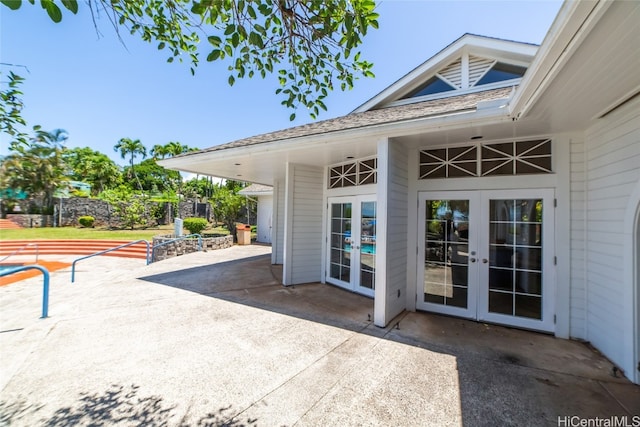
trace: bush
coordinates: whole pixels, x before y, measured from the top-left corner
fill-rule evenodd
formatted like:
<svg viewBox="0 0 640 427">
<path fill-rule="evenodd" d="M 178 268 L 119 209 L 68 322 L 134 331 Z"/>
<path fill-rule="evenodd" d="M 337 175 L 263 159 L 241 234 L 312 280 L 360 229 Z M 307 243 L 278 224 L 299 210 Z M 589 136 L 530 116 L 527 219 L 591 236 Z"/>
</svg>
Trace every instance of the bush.
<svg viewBox="0 0 640 427">
<path fill-rule="evenodd" d="M 79 224 L 83 227 L 88 228 L 92 228 L 94 224 L 95 218 L 91 216 L 82 216 L 78 218 L 78 220 Z"/>
<path fill-rule="evenodd" d="M 207 220 L 203 218 L 185 218 L 183 221 L 183 227 L 189 230 L 190 234 L 200 234 L 203 230 L 207 228 L 209 224 Z"/>
</svg>

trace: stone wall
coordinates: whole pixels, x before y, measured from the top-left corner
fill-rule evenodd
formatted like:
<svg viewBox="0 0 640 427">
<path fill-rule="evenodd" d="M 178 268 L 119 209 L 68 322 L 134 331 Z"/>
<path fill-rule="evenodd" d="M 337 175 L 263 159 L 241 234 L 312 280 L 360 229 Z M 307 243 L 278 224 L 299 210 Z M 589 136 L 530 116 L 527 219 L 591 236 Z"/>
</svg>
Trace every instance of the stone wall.
<svg viewBox="0 0 640 427">
<path fill-rule="evenodd" d="M 54 216 L 50 215 L 32 214 L 7 214 L 5 218 L 24 228 L 29 228 L 50 227 L 54 225 Z"/>
<path fill-rule="evenodd" d="M 193 200 L 186 200 L 179 203 L 179 217 L 182 218 L 199 217 L 207 219 L 207 221 L 211 221 L 212 216 L 211 205 L 208 203 L 199 203 Z"/>
<path fill-rule="evenodd" d="M 160 236 L 154 236 L 153 243 L 152 262 L 158 261 L 198 251 L 198 238 L 187 238 L 175 241 L 159 246 L 157 246 L 177 238 L 173 235 L 164 235 Z M 233 246 L 233 235 L 224 236 L 204 237 L 201 240 L 203 251 L 222 249 Z"/>
<path fill-rule="evenodd" d="M 77 197 L 75 198 L 62 199 L 62 203 L 56 198 L 54 219 L 57 226 L 79 226 L 78 217 L 88 215 L 95 218 L 95 226 L 101 227 L 102 226 L 119 227 L 121 224 L 119 217 L 113 213 L 113 207 L 103 200 Z M 173 223 L 173 211 L 171 203 L 163 203 L 149 202 L 150 207 L 164 205 L 164 215 L 158 219 L 152 218 L 150 226 Z M 60 215 L 60 208 L 62 210 Z"/>
<path fill-rule="evenodd" d="M 99 227 L 121 227 L 120 218 L 114 214 L 112 206 L 103 200 L 77 197 L 61 199 L 54 199 L 54 215 L 47 215 L 6 214 L 7 219 L 11 218 L 15 222 L 26 228 L 35 227 L 68 226 L 79 226 L 78 218 L 82 216 L 91 216 L 95 218 L 94 226 Z M 210 221 L 212 217 L 211 205 L 207 203 L 198 203 L 191 200 L 179 202 L 178 216 L 182 218 L 195 217 L 202 217 Z M 150 213 L 149 226 L 171 224 L 176 214 L 172 203 L 166 202 L 161 203 L 149 202 L 149 211 L 161 209 L 162 215 L 158 218 L 153 218 Z"/>
<path fill-rule="evenodd" d="M 57 200 L 55 205 L 56 209 L 57 223 L 58 226 L 79 226 L 78 219 L 81 216 L 91 216 L 95 218 L 94 226 L 108 226 L 117 218 L 113 218 L 111 206 L 106 202 L 98 199 L 80 198 L 70 198 L 68 199 Z"/>
</svg>

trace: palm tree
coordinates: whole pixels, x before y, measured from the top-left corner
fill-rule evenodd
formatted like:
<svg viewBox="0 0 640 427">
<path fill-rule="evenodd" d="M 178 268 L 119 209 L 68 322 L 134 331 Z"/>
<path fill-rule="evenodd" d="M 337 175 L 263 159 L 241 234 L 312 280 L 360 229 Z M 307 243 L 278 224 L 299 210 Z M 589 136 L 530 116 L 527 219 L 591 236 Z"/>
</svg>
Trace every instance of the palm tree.
<svg viewBox="0 0 640 427">
<path fill-rule="evenodd" d="M 62 186 L 67 179 L 65 175 L 65 165 L 62 154 L 64 148 L 63 144 L 68 138 L 68 133 L 61 129 L 48 132 L 37 129 L 35 136 L 30 139 L 27 145 L 16 144 L 11 147 L 12 154 L 3 161 L 3 174 L 12 188 L 24 190 L 37 200 L 42 210 L 52 208 L 53 194 L 57 188 Z"/>
<path fill-rule="evenodd" d="M 164 146 L 168 155 L 171 156 L 175 156 L 188 152 L 197 150 L 198 149 L 191 148 L 176 141 L 171 141 Z"/>
<path fill-rule="evenodd" d="M 152 147 L 151 151 L 151 155 L 152 155 L 154 159 L 163 159 L 167 157 L 170 153 L 168 149 L 168 145 L 163 145 L 157 144 Z"/>
<path fill-rule="evenodd" d="M 163 146 L 167 154 L 167 156 L 171 157 L 179 155 L 185 153 L 198 150 L 196 148 L 192 148 L 179 142 L 175 141 L 171 141 Z M 178 196 L 179 198 L 182 191 L 182 176 L 180 176 L 178 187 Z"/>
<path fill-rule="evenodd" d="M 37 142 L 41 142 L 47 145 L 57 146 L 62 147 L 65 141 L 69 138 L 69 134 L 66 130 L 58 128 L 53 130 L 49 132 L 41 130 L 38 130 L 34 139 Z"/>
<path fill-rule="evenodd" d="M 140 190 L 142 190 L 142 187 L 135 171 L 134 166 L 134 160 L 137 154 L 142 155 L 143 160 L 146 156 L 147 152 L 146 148 L 139 139 L 133 140 L 129 138 L 121 138 L 118 142 L 114 147 L 114 151 L 119 151 L 121 155 L 121 158 L 125 159 L 128 154 L 130 155 L 130 163 L 132 172 L 134 175 L 138 184 Z"/>
</svg>

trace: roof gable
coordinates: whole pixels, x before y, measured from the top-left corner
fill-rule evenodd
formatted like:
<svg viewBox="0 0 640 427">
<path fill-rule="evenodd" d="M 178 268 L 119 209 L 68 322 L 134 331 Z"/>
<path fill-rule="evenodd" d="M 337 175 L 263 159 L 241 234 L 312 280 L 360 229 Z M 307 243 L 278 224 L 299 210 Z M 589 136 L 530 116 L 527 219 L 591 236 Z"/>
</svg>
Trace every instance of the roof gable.
<svg viewBox="0 0 640 427">
<path fill-rule="evenodd" d="M 446 97 L 517 84 L 531 62 L 538 48 L 536 45 L 469 34 L 465 34 L 444 49 L 359 107 L 353 112 L 360 112 L 392 106 Z"/>
</svg>

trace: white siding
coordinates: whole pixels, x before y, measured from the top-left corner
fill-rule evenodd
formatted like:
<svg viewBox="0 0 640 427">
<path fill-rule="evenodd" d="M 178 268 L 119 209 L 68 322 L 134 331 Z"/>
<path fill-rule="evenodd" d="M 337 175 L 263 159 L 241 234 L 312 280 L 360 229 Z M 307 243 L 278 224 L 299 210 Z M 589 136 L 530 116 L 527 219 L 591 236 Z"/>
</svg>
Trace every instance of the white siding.
<svg viewBox="0 0 640 427">
<path fill-rule="evenodd" d="M 628 340 L 633 330 L 631 307 L 625 299 L 629 287 L 634 286 L 625 277 L 624 253 L 626 240 L 633 229 L 625 229 L 625 218 L 626 208 L 640 178 L 640 100 L 636 99 L 596 123 L 587 131 L 585 145 L 586 199 L 586 244 L 585 248 L 586 310 L 586 325 L 587 339 L 615 363 L 629 370 Z"/>
<path fill-rule="evenodd" d="M 266 243 L 271 243 L 272 222 L 273 208 L 273 196 L 258 196 L 257 215 L 257 242 Z"/>
<path fill-rule="evenodd" d="M 575 137 L 570 144 L 570 252 L 570 284 L 571 288 L 570 305 L 570 336 L 576 338 L 586 338 L 586 312 L 585 265 L 586 202 L 585 189 L 586 185 L 585 170 L 585 154 L 584 139 Z"/>
<path fill-rule="evenodd" d="M 287 172 L 287 185 L 285 222 L 286 232 L 285 236 L 284 267 L 284 284 L 289 285 L 321 281 L 322 266 L 322 229 L 323 207 L 323 168 L 289 164 Z"/>
<path fill-rule="evenodd" d="M 285 217 L 285 185 L 283 181 L 277 181 L 274 185 L 274 194 L 273 199 L 274 203 L 273 208 L 273 219 L 272 224 L 273 228 L 272 233 L 272 264 L 283 264 L 284 260 L 284 251 Z"/>
<path fill-rule="evenodd" d="M 386 315 L 388 320 L 392 319 L 405 309 L 406 301 L 407 262 L 406 255 L 407 251 L 408 211 L 408 156 L 406 146 L 391 142 L 389 146 L 389 167 L 387 201 L 387 243 L 386 272 L 387 294 Z"/>
<path fill-rule="evenodd" d="M 377 241 L 376 286 L 374 308 L 374 321 L 377 326 L 385 326 L 396 316 L 406 308 L 407 276 L 407 238 L 408 211 L 407 207 L 408 193 L 408 156 L 406 146 L 386 140 L 378 143 L 378 184 Z"/>
</svg>

